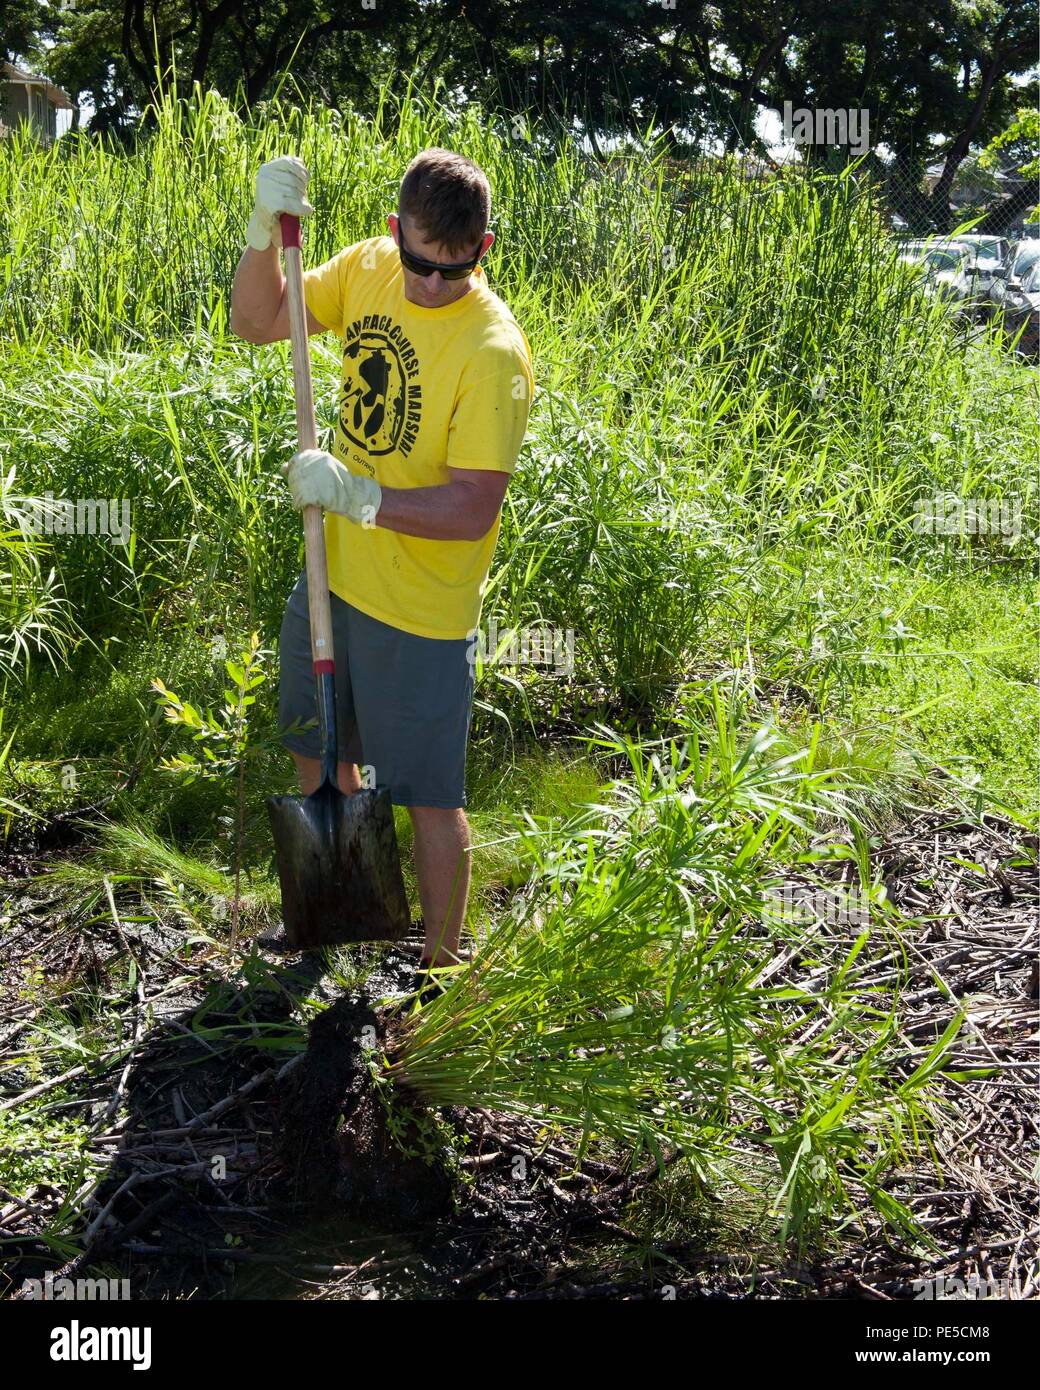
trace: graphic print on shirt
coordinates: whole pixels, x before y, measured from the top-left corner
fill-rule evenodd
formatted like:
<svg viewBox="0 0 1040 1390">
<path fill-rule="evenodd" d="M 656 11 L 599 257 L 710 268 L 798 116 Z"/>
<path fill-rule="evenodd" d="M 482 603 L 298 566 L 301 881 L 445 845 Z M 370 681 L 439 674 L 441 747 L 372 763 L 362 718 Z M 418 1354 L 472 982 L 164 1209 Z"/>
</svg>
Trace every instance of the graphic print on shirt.
<svg viewBox="0 0 1040 1390">
<path fill-rule="evenodd" d="M 421 419 L 422 399 L 418 357 L 408 337 L 389 315 L 366 315 L 350 324 L 343 338 L 343 374 L 340 405 L 340 426 L 347 440 L 370 456 L 385 455 L 395 451 L 407 456 L 415 444 Z"/>
</svg>

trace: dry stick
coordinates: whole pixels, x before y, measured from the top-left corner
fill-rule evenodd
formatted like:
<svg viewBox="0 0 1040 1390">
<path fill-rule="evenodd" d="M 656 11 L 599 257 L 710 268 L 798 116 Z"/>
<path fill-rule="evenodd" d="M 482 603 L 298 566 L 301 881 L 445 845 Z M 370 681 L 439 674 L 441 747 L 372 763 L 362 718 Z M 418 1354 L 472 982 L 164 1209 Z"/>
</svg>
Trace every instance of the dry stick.
<svg viewBox="0 0 1040 1390">
<path fill-rule="evenodd" d="M 1003 1071 L 1026 1070 L 1035 1070 L 1040 1064 L 1036 1059 L 1027 1062 L 1003 1061 L 995 1057 L 984 1041 L 980 1040 L 990 1055 L 994 1066 Z M 947 1065 L 960 1067 L 969 1066 L 976 1066 L 986 1059 L 968 1056 L 964 1058 L 951 1057 Z"/>
<path fill-rule="evenodd" d="M 174 1019 L 165 1019 L 163 1025 L 164 1027 L 173 1028 L 190 1038 L 204 1048 L 215 1057 L 221 1056 L 219 1050 L 215 1048 L 204 1038 L 199 1034 L 194 1032 L 185 1025 Z"/>
<path fill-rule="evenodd" d="M 234 1157 L 257 1161 L 258 1151 L 255 1145 L 244 1145 L 239 1140 L 239 1131 L 227 1130 L 218 1132 L 225 1137 L 218 1139 L 216 1135 L 207 1135 L 206 1144 L 219 1145 L 210 1151 L 210 1155 L 223 1153 L 225 1148 L 230 1142 L 234 1147 Z M 120 1155 L 128 1162 L 145 1157 L 169 1159 L 174 1155 L 183 1154 L 186 1148 L 175 1144 L 163 1145 L 141 1144 L 124 1149 Z M 188 1147 L 194 1159 L 201 1161 L 205 1146 L 201 1152 L 193 1142 Z"/>
<path fill-rule="evenodd" d="M 1002 1240 L 985 1241 L 972 1247 L 966 1248 L 957 1248 L 944 1254 L 943 1258 L 948 1262 L 955 1260 L 959 1261 L 981 1253 L 1006 1248 L 1016 1244 L 1016 1239 L 1020 1240 L 1021 1236 L 1017 1237 L 1012 1237 Z"/>
<path fill-rule="evenodd" d="M 204 1126 L 218 1118 L 240 1101 L 269 1081 L 279 1081 L 301 1062 L 304 1054 L 300 1053 L 292 1057 L 279 1070 L 272 1067 L 254 1076 L 240 1087 L 207 1110 L 196 1115 L 187 1125 L 149 1131 L 151 1138 L 178 1138 L 194 1134 Z"/>
<path fill-rule="evenodd" d="M 88 1251 L 96 1233 L 111 1213 L 117 1200 L 128 1191 L 139 1185 L 173 1175 L 182 1176 L 201 1176 L 212 1172 L 212 1164 L 209 1160 L 195 1163 L 167 1165 L 157 1169 L 145 1170 L 138 1170 L 128 1176 L 112 1195 L 105 1206 L 84 1232 L 84 1254 Z M 226 1179 L 239 1178 L 243 1174 L 227 1172 Z"/>
<path fill-rule="evenodd" d="M 86 1072 L 87 1068 L 85 1064 L 80 1064 L 58 1076 L 41 1083 L 18 1095 L 0 1102 L 0 1112 L 12 1109 L 69 1080 Z"/>
<path fill-rule="evenodd" d="M 486 1152 L 480 1155 L 464 1156 L 459 1161 L 459 1166 L 466 1169 L 487 1168 L 504 1157 L 502 1150 Z"/>
<path fill-rule="evenodd" d="M 135 1012 L 134 1035 L 129 1054 L 113 1095 L 97 1125 L 110 1124 L 124 1095 L 128 1079 L 144 1029 L 147 1002 L 144 989 L 144 974 L 142 965 L 132 950 L 126 937 L 116 908 L 112 887 L 108 877 L 104 876 L 103 881 L 113 922 L 123 945 L 136 967 L 136 984 L 137 1006 Z"/>
<path fill-rule="evenodd" d="M 39 1206 L 31 1203 L 11 1192 L 5 1186 L 0 1186 L 0 1198 L 7 1202 L 12 1203 L 26 1212 L 32 1215 L 40 1215 L 42 1210 Z"/>
</svg>

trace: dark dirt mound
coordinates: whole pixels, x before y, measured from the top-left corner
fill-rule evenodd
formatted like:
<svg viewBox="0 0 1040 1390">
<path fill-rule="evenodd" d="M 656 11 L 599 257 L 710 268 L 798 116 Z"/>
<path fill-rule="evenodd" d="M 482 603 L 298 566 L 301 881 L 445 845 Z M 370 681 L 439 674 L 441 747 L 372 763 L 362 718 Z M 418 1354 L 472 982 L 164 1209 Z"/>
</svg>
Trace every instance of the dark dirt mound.
<svg viewBox="0 0 1040 1390">
<path fill-rule="evenodd" d="M 378 1216 L 385 1222 L 405 1222 L 450 1210 L 452 1186 L 448 1173 L 433 1153 L 428 1161 L 422 1155 L 425 1139 L 419 1128 L 422 1110 L 414 1120 L 402 1108 L 398 1113 L 401 1130 L 396 1139 L 390 1132 L 387 1111 L 369 1072 L 368 1052 L 385 1041 L 384 1017 L 373 1008 L 371 998 L 361 994 L 345 996 L 311 1022 L 307 1051 L 301 1063 L 280 1082 L 277 1151 L 295 1198 L 321 1204 L 332 1204 Z"/>
</svg>

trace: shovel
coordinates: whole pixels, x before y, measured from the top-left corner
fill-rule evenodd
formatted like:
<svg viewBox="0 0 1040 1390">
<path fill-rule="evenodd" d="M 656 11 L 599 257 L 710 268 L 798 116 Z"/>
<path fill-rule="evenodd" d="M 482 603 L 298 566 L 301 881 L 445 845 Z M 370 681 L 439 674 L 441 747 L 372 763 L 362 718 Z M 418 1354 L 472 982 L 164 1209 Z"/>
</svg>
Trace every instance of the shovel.
<svg viewBox="0 0 1040 1390">
<path fill-rule="evenodd" d="M 309 797 L 282 795 L 267 798 L 280 882 L 283 918 L 288 946 L 303 949 L 367 940 L 398 940 L 407 932 L 411 919 L 404 889 L 389 789 L 381 786 L 345 795 L 336 783 L 338 757 L 333 643 L 322 509 L 312 505 L 303 509 L 310 628 L 321 750 L 321 781 Z M 317 446 L 305 307 L 299 218 L 282 213 L 281 228 L 287 286 L 298 442 L 300 450 Z"/>
</svg>

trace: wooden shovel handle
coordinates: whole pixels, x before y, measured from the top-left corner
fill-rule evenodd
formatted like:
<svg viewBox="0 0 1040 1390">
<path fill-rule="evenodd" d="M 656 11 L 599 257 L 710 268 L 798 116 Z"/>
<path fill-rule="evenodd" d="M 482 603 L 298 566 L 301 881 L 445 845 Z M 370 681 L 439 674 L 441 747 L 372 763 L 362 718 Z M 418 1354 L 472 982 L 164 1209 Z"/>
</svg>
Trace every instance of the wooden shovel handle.
<svg viewBox="0 0 1040 1390">
<path fill-rule="evenodd" d="M 298 450 L 316 448 L 317 434 L 309 353 L 299 217 L 283 212 L 280 219 L 289 313 Z M 303 508 L 303 516 L 312 654 L 316 674 L 333 671 L 334 654 L 322 509 L 316 506 Z"/>
</svg>

